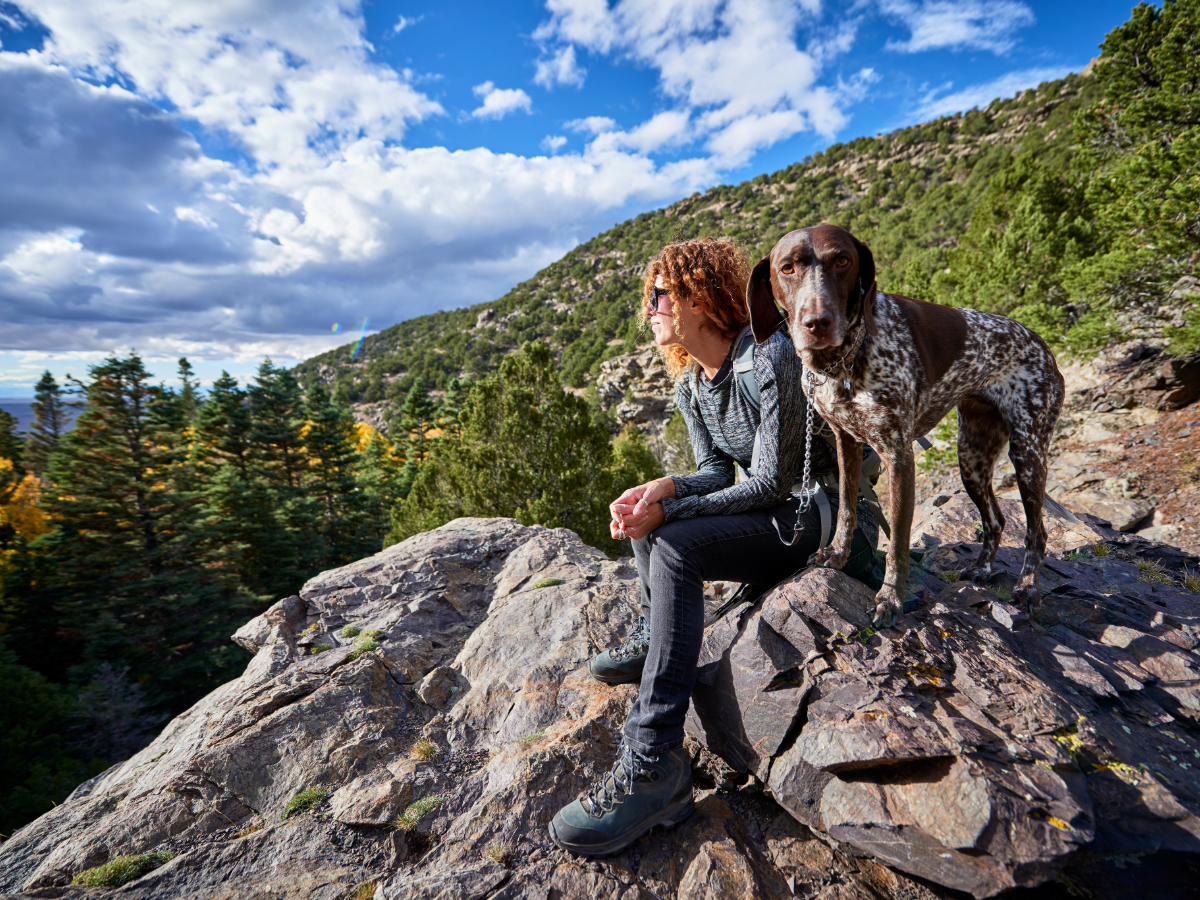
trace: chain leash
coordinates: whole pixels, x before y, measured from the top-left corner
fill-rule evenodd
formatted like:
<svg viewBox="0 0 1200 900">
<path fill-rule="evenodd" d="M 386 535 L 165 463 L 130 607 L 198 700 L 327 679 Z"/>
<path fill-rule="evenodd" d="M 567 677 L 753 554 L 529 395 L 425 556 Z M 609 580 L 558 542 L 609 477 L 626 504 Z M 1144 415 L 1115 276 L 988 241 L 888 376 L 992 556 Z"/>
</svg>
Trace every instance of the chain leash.
<svg viewBox="0 0 1200 900">
<path fill-rule="evenodd" d="M 813 397 L 817 388 L 823 386 L 837 369 L 844 369 L 845 373 L 843 384 L 848 392 L 851 388 L 851 376 L 854 366 L 853 358 L 857 353 L 865 336 L 865 323 L 860 322 L 860 329 L 850 348 L 840 359 L 821 370 L 823 380 L 818 383 L 816 373 L 804 365 L 805 381 L 807 385 L 806 396 L 806 417 L 805 452 L 802 479 L 803 486 L 798 496 L 800 501 L 797 512 L 791 541 L 785 542 L 788 547 L 794 545 L 803 529 L 802 518 L 809 509 L 816 491 L 822 489 L 811 484 L 811 449 L 813 429 L 814 406 Z"/>
</svg>

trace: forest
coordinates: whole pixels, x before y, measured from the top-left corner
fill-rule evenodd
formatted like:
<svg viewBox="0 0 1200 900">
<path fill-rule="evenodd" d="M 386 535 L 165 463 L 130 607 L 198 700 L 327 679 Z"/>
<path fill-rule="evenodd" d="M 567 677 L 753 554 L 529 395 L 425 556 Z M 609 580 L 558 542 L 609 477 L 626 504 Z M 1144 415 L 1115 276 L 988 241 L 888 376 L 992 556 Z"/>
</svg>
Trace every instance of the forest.
<svg viewBox="0 0 1200 900">
<path fill-rule="evenodd" d="M 606 534 L 604 506 L 617 491 L 662 473 L 644 440 L 633 430 L 614 435 L 594 396 L 575 390 L 593 382 L 601 361 L 641 345 L 634 317 L 644 263 L 671 238 L 713 234 L 732 235 L 756 259 L 789 229 L 823 220 L 845 225 L 874 248 L 882 289 L 1007 314 L 1035 327 L 1058 351 L 1087 357 L 1140 317 L 1155 317 L 1178 279 L 1194 275 L 1200 252 L 1200 0 L 1168 1 L 1160 8 L 1142 4 L 1108 37 L 1090 70 L 963 114 L 832 147 L 777 173 L 695 195 L 600 234 L 494 302 L 403 322 L 366 340 L 358 358 L 345 347 L 286 370 L 267 359 L 247 385 L 225 374 L 209 386 L 198 384 L 186 359 L 173 385 L 155 384 L 137 354 L 109 357 L 78 380 L 60 384 L 48 372 L 36 386 L 35 425 L 24 434 L 0 411 L 0 767 L 0 835 L 6 835 L 64 799 L 76 785 L 141 748 L 163 722 L 242 670 L 249 656 L 228 639 L 233 630 L 312 576 L 461 515 L 500 516 L 572 530 L 612 554 L 621 549 Z M 1200 350 L 1200 311 L 1191 308 L 1167 334 L 1172 353 Z M 353 406 L 385 403 L 385 429 L 356 422 Z"/>
</svg>

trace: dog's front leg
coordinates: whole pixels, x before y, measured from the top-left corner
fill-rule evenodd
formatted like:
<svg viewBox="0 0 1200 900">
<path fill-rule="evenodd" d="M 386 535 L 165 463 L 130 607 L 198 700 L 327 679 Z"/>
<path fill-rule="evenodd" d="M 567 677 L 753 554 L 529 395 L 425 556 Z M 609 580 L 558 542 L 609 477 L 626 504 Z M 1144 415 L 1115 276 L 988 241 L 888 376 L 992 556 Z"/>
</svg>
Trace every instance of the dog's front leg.
<svg viewBox="0 0 1200 900">
<path fill-rule="evenodd" d="M 886 464 L 889 477 L 889 516 L 891 524 L 891 543 L 887 554 L 884 583 L 877 596 L 873 624 L 881 628 L 894 624 L 903 611 L 904 592 L 909 572 L 909 547 L 914 506 L 915 480 L 914 457 L 911 442 L 900 438 L 887 448 Z"/>
<path fill-rule="evenodd" d="M 817 551 L 809 561 L 815 564 L 842 570 L 849 558 L 853 535 L 856 527 L 856 504 L 862 461 L 862 444 L 846 432 L 834 429 L 839 467 L 839 508 L 835 534 L 826 548 Z"/>
</svg>

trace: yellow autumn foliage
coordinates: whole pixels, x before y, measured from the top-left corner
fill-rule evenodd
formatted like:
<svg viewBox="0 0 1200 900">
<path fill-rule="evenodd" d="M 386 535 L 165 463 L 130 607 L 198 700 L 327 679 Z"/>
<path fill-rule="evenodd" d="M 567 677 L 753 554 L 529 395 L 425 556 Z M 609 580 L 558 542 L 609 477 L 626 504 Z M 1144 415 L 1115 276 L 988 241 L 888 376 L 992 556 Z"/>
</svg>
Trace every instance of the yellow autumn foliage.
<svg viewBox="0 0 1200 900">
<path fill-rule="evenodd" d="M 45 513 L 40 507 L 41 491 L 41 484 L 38 478 L 31 473 L 22 479 L 0 505 L 0 525 L 9 524 L 25 541 L 30 541 L 49 530 Z M 11 460 L 0 458 L 0 482 L 11 481 L 16 478 Z"/>
</svg>

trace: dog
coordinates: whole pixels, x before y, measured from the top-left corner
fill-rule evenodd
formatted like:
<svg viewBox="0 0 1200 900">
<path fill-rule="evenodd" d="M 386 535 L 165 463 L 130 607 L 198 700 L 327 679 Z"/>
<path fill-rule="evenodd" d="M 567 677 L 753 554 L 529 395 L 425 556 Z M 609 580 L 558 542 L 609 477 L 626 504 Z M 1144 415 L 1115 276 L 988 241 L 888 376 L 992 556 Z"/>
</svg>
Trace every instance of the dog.
<svg viewBox="0 0 1200 900">
<path fill-rule="evenodd" d="M 840 569 L 847 561 L 856 522 L 855 503 L 865 442 L 879 454 L 889 473 L 889 515 L 892 531 L 883 586 L 876 595 L 875 627 L 888 627 L 900 616 L 909 569 L 909 547 L 914 506 L 914 440 L 928 433 L 953 408 L 958 407 L 958 455 L 961 480 L 981 515 L 983 539 L 979 556 L 963 575 L 980 584 L 988 581 L 1005 522 L 992 487 L 993 466 L 1007 443 L 1014 467 L 1027 523 L 1023 566 L 1012 598 L 1034 616 L 1041 604 L 1039 577 L 1048 540 L 1042 518 L 1049 446 L 1064 400 L 1064 380 L 1048 347 L 1038 335 L 1007 317 L 935 304 L 878 290 L 872 251 L 841 227 L 822 225 L 789 232 L 753 269 L 746 293 L 755 339 L 760 343 L 785 324 L 806 369 L 806 394 L 834 433 L 841 476 L 837 528 L 829 546 L 815 554 L 811 562 Z"/>
</svg>

